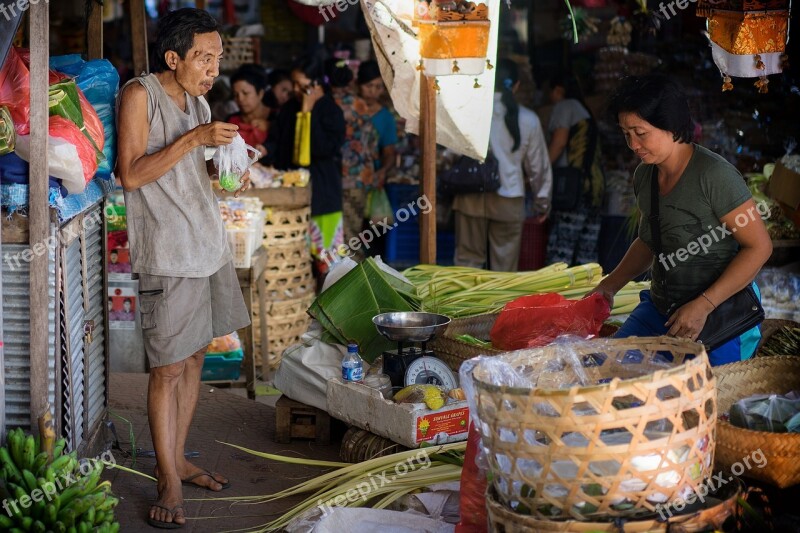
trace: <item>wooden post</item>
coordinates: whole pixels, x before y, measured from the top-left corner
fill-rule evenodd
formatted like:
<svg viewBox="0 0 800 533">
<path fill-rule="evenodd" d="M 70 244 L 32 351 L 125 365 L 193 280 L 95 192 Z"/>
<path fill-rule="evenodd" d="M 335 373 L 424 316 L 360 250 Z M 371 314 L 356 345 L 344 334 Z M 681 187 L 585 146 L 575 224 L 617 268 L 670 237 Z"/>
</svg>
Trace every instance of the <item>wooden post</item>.
<svg viewBox="0 0 800 533">
<path fill-rule="evenodd" d="M 95 2 L 89 2 L 89 9 L 87 33 L 87 60 L 100 59 L 103 57 L 103 10 L 102 5 Z"/>
<path fill-rule="evenodd" d="M 144 0 L 128 0 L 130 15 L 131 33 L 134 75 L 138 76 L 144 72 L 149 72 L 148 49 L 146 15 Z"/>
<path fill-rule="evenodd" d="M 434 207 L 427 213 L 420 213 L 420 264 L 436 264 L 436 123 L 436 99 L 435 78 L 426 76 L 422 72 L 420 82 L 420 123 L 419 127 L 422 155 L 421 173 L 422 177 L 422 194 L 427 197 L 428 204 Z"/>
<path fill-rule="evenodd" d="M 38 419 L 47 410 L 49 383 L 48 377 L 49 371 L 48 356 L 49 308 L 50 304 L 48 290 L 49 255 L 45 249 L 43 254 L 40 249 L 45 248 L 50 228 L 48 193 L 48 159 L 47 154 L 49 118 L 48 98 L 49 80 L 49 5 L 46 1 L 30 4 L 30 91 L 30 150 L 31 154 L 29 182 L 29 247 L 34 252 L 30 265 L 30 360 L 31 428 L 34 433 L 38 430 Z"/>
</svg>

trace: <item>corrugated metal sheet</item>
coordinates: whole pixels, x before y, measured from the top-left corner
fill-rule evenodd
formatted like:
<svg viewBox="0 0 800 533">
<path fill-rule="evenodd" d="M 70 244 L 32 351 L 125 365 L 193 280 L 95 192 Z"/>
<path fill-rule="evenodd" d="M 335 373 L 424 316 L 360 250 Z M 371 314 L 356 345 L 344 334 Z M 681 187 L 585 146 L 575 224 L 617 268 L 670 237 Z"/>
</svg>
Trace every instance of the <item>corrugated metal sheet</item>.
<svg viewBox="0 0 800 533">
<path fill-rule="evenodd" d="M 9 244 L 3 246 L 3 260 L 2 267 L 3 285 L 2 300 L 3 312 L 5 391 L 5 414 L 7 427 L 19 427 L 30 431 L 30 287 L 29 264 L 23 261 L 15 262 L 13 258 L 29 249 L 27 245 L 15 245 Z M 55 397 L 56 369 L 55 308 L 56 288 L 54 249 L 49 254 L 49 280 L 50 314 L 48 318 L 49 375 L 48 400 L 52 406 L 56 405 Z"/>
<path fill-rule="evenodd" d="M 103 325 L 104 311 L 106 304 L 106 296 L 103 283 L 104 260 L 102 240 L 103 236 L 102 225 L 90 225 L 87 229 L 85 238 L 86 246 L 87 274 L 88 292 L 89 300 L 87 308 L 86 319 L 94 322 L 93 338 L 87 349 L 87 364 L 88 368 L 86 386 L 88 399 L 87 428 L 92 429 L 105 414 L 106 404 L 106 377 L 105 330 Z"/>
<path fill-rule="evenodd" d="M 64 422 L 63 429 L 70 445 L 70 449 L 76 449 L 82 444 L 84 436 L 84 391 L 85 379 L 84 356 L 84 300 L 81 243 L 80 239 L 75 239 L 67 248 L 65 252 L 64 289 L 63 293 L 66 325 L 63 329 L 66 342 L 63 347 L 63 365 L 62 376 L 64 405 L 63 414 Z"/>
</svg>

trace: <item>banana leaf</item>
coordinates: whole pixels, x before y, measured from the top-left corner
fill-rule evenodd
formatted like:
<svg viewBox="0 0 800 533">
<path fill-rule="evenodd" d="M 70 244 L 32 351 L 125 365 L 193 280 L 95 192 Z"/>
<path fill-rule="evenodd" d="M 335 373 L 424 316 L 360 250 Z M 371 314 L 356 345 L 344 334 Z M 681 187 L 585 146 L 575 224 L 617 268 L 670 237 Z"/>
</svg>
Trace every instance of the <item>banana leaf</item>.
<svg viewBox="0 0 800 533">
<path fill-rule="evenodd" d="M 0 106 L 0 155 L 4 155 L 14 151 L 16 136 L 13 122 L 8 108 L 4 106 Z"/>
<path fill-rule="evenodd" d="M 387 340 L 379 334 L 372 321 L 374 316 L 384 312 L 401 311 L 412 311 L 419 308 L 419 301 L 412 298 L 413 288 L 402 281 L 381 270 L 371 257 L 352 270 L 324 292 L 318 296 L 309 309 L 309 313 L 322 324 L 326 331 L 341 342 L 356 342 L 359 346 L 359 351 L 363 359 L 371 364 L 383 351 L 396 348 L 396 344 Z M 397 290 L 395 286 L 402 290 L 403 294 Z"/>
</svg>

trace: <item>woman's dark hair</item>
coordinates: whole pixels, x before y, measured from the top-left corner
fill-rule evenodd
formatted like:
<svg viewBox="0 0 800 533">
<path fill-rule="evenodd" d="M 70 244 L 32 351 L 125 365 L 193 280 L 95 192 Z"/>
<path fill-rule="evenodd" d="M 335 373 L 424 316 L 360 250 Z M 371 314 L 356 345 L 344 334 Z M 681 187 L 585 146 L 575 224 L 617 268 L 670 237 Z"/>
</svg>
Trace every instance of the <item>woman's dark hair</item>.
<svg viewBox="0 0 800 533">
<path fill-rule="evenodd" d="M 651 74 L 642 76 L 631 76 L 624 78 L 619 86 L 610 98 L 608 111 L 616 121 L 620 113 L 634 113 L 658 129 L 671 132 L 674 140 L 683 143 L 688 143 L 692 141 L 694 128 L 689 108 L 688 100 L 681 86 L 674 80 L 668 76 L 661 74 Z"/>
<path fill-rule="evenodd" d="M 519 80 L 519 76 L 517 64 L 513 60 L 506 58 L 502 58 L 497 61 L 496 67 L 495 90 L 501 92 L 502 96 L 501 100 L 506 110 L 504 121 L 506 126 L 514 141 L 512 152 L 518 150 L 521 140 L 521 136 L 519 124 L 519 106 L 513 93 L 513 87 Z"/>
<path fill-rule="evenodd" d="M 186 58 L 186 54 L 192 47 L 194 43 L 194 36 L 198 34 L 205 34 L 219 31 L 219 26 L 216 20 L 206 11 L 194 8 L 182 8 L 169 13 L 161 19 L 154 49 L 154 72 L 161 72 L 170 70 L 165 59 L 165 54 L 170 50 L 176 52 L 182 60 Z"/>
<path fill-rule="evenodd" d="M 268 86 L 271 88 L 284 81 L 288 81 L 291 82 L 291 75 L 289 71 L 284 69 L 272 69 L 267 76 Z"/>
<path fill-rule="evenodd" d="M 309 79 L 321 85 L 327 90 L 329 87 L 329 81 L 325 75 L 323 60 L 317 56 L 307 56 L 297 61 L 292 67 L 292 71 L 298 71 L 303 73 Z"/>
<path fill-rule="evenodd" d="M 260 65 L 254 64 L 243 64 L 233 73 L 230 79 L 231 89 L 236 82 L 243 81 L 248 83 L 254 87 L 257 91 L 262 90 L 266 90 L 267 86 L 267 79 L 265 71 Z"/>
<path fill-rule="evenodd" d="M 380 68 L 377 62 L 373 60 L 362 62 L 359 66 L 357 78 L 357 84 L 362 85 L 368 83 L 381 76 Z"/>
<path fill-rule="evenodd" d="M 330 81 L 331 87 L 338 88 L 347 87 L 353 79 L 354 77 L 352 70 L 348 65 L 347 60 L 335 58 L 330 58 L 325 63 L 325 72 Z"/>
</svg>

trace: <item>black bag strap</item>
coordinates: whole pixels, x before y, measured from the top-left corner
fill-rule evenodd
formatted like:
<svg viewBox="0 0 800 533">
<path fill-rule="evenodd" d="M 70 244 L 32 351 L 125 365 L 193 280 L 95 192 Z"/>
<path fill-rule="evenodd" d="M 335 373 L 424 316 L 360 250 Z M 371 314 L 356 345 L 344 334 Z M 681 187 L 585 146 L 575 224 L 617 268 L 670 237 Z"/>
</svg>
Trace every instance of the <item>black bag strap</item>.
<svg viewBox="0 0 800 533">
<path fill-rule="evenodd" d="M 651 210 L 649 218 L 653 242 L 655 250 L 654 250 L 656 257 L 660 256 L 662 252 L 661 230 L 660 226 L 659 199 L 659 193 L 658 176 L 655 171 L 656 167 L 654 164 L 650 169 L 651 195 Z"/>
</svg>

